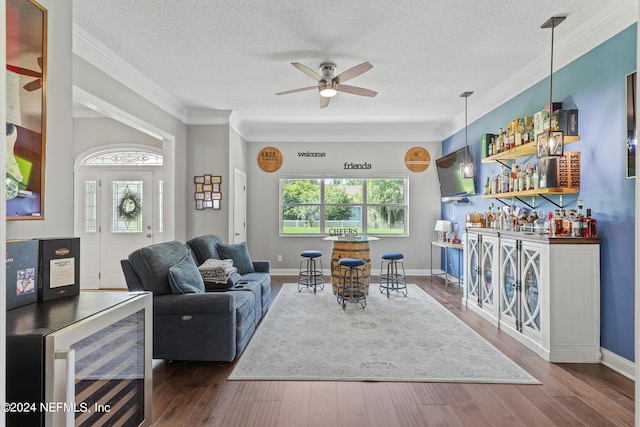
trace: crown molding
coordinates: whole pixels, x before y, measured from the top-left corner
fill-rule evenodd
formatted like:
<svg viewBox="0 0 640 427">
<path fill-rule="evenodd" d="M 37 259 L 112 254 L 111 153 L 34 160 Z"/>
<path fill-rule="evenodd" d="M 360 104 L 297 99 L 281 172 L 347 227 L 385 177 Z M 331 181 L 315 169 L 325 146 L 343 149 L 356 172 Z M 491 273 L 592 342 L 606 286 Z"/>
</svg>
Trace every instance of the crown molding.
<svg viewBox="0 0 640 427">
<path fill-rule="evenodd" d="M 411 142 L 422 143 L 442 140 L 443 130 L 440 123 L 422 122 L 385 122 L 333 123 L 284 122 L 276 123 L 266 123 L 246 122 L 232 114 L 230 124 L 233 129 L 247 142 L 273 143 L 284 142 L 398 142 Z"/>
<path fill-rule="evenodd" d="M 73 53 L 96 67 L 114 79 L 181 121 L 186 123 L 189 109 L 181 102 L 148 78 L 78 25 L 73 23 Z"/>
<path fill-rule="evenodd" d="M 224 110 L 202 109 L 193 108 L 189 110 L 186 124 L 191 125 L 228 125 L 230 122 L 230 117 L 233 110 Z"/>
<path fill-rule="evenodd" d="M 580 25 L 570 33 L 554 40 L 554 72 L 572 62 L 638 21 L 638 0 L 623 0 L 613 3 L 606 13 L 592 17 Z M 549 76 L 549 69 L 550 51 L 532 60 L 531 65 L 521 70 L 488 94 L 474 97 L 473 106 L 469 108 L 468 120 L 469 124 L 482 117 L 537 83 Z M 456 124 L 445 132 L 441 139 L 445 139 L 464 128 L 464 113 L 460 113 L 451 123 Z M 550 37 L 549 31 L 541 32 L 541 37 Z"/>
</svg>

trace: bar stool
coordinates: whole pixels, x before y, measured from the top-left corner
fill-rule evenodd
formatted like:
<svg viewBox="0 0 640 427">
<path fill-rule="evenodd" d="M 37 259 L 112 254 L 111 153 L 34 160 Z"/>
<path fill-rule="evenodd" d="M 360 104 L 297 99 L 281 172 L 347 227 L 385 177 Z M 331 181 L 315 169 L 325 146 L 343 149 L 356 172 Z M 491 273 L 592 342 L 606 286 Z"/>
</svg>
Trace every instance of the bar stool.
<svg viewBox="0 0 640 427">
<path fill-rule="evenodd" d="M 324 288 L 324 283 L 322 261 L 320 258 L 322 256 L 322 252 L 317 250 L 305 250 L 300 253 L 302 258 L 300 262 L 298 284 L 298 291 L 300 292 L 303 287 L 310 288 L 312 287 L 315 294 L 318 285 L 322 291 Z"/>
<path fill-rule="evenodd" d="M 365 309 L 367 292 L 363 279 L 363 269 L 361 268 L 365 263 L 364 259 L 356 258 L 341 258 L 338 263 L 339 270 L 339 278 L 336 295 L 338 303 L 342 305 L 343 311 L 346 307 L 346 301 L 359 303 Z"/>
<path fill-rule="evenodd" d="M 380 292 L 382 293 L 386 292 L 388 299 L 391 291 L 396 292 L 401 292 L 406 298 L 407 294 L 407 290 L 406 279 L 403 262 L 403 254 L 398 252 L 388 252 L 381 254 L 381 266 L 379 288 Z M 384 272 L 386 266 L 386 273 Z"/>
</svg>

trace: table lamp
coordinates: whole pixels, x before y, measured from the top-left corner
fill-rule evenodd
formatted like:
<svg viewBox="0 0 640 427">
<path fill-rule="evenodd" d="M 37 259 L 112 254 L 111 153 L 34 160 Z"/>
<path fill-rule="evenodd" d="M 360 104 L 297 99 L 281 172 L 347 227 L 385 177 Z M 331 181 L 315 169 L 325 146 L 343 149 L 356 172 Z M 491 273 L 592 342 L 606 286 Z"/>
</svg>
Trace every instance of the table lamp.
<svg viewBox="0 0 640 427">
<path fill-rule="evenodd" d="M 438 231 L 438 240 L 444 242 L 446 242 L 446 237 L 447 233 L 451 230 L 451 222 L 446 220 L 437 220 L 435 227 L 435 231 Z"/>
</svg>

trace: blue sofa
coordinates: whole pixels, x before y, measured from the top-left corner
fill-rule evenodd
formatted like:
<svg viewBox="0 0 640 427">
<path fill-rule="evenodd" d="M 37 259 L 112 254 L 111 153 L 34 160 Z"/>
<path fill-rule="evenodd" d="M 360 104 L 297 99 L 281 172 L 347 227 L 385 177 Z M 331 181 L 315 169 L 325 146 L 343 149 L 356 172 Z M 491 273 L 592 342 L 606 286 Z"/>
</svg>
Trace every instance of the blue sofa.
<svg viewBox="0 0 640 427">
<path fill-rule="evenodd" d="M 226 247 L 218 236 L 205 236 L 191 240 L 189 245 L 175 241 L 165 242 L 144 247 L 133 252 L 121 263 L 129 291 L 151 291 L 153 295 L 153 358 L 169 360 L 231 361 L 240 355 L 248 343 L 262 317 L 268 309 L 270 302 L 270 261 L 250 261 L 252 272 L 231 275 L 226 290 L 216 287 L 193 291 L 176 290 L 175 269 L 179 266 L 192 270 L 202 263 L 199 259 L 203 256 L 219 259 L 218 244 Z M 181 286 L 191 287 L 188 280 L 182 280 Z M 200 278 L 193 278 L 194 285 Z"/>
</svg>

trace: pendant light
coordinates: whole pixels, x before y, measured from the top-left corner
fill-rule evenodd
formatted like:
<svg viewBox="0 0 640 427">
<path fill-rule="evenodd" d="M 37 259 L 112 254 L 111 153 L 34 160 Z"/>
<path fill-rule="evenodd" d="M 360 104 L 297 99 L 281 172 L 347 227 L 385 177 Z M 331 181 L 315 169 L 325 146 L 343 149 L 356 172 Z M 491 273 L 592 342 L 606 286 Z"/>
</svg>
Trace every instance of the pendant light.
<svg viewBox="0 0 640 427">
<path fill-rule="evenodd" d="M 459 164 L 461 178 L 474 178 L 474 167 L 469 157 L 468 146 L 468 135 L 467 112 L 467 103 L 468 97 L 474 93 L 469 91 L 465 91 L 459 96 L 465 98 L 465 160 Z"/>
<path fill-rule="evenodd" d="M 555 28 L 566 19 L 566 16 L 553 16 L 540 26 L 543 28 L 551 28 L 551 54 L 549 86 L 549 129 L 537 136 L 537 157 L 541 158 L 553 156 L 562 156 L 564 153 L 564 135 L 562 131 L 551 129 L 553 110 L 553 62 L 554 40 L 554 34 Z"/>
</svg>

